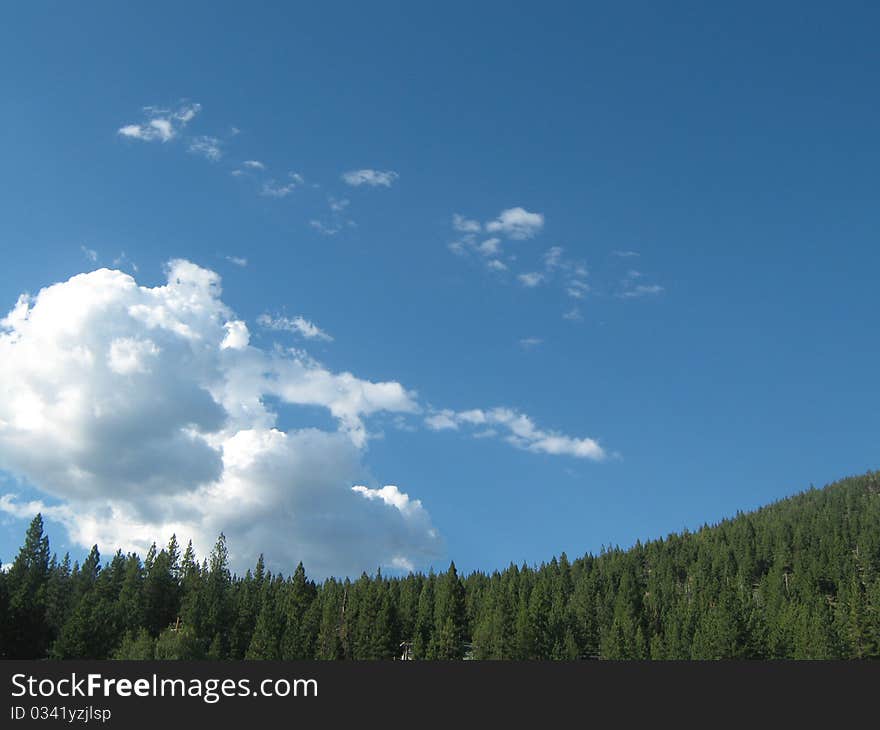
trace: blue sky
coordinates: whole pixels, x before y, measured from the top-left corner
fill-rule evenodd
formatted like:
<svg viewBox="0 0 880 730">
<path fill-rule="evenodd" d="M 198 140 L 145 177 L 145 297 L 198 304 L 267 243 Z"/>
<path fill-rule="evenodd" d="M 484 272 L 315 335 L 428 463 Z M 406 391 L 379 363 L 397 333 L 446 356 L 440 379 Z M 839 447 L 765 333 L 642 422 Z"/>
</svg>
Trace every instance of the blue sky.
<svg viewBox="0 0 880 730">
<path fill-rule="evenodd" d="M 403 385 L 419 412 L 387 411 L 363 417 L 370 438 L 356 455 L 371 490 L 390 484 L 422 503 L 443 543 L 414 564 L 486 569 L 635 542 L 711 521 L 876 465 L 880 441 L 876 283 L 878 254 L 877 10 L 866 4 L 738 4 L 730 8 L 632 3 L 613 8 L 567 3 L 322 4 L 178 4 L 61 6 L 32 3 L 8 11 L 0 32 L 0 73 L 4 87 L 0 185 L 0 311 L 9 313 L 19 296 L 103 266 L 124 271 L 145 288 L 163 285 L 169 260 L 183 259 L 222 276 L 222 303 L 250 329 L 250 345 L 269 353 L 276 344 L 305 349 L 325 371 Z M 603 460 L 509 441 L 504 425 L 434 429 L 425 419 L 493 407 L 524 413 L 542 434 L 599 443 Z M 56 505 L 68 500 L 57 484 L 47 487 L 14 457 L 11 436 L 0 450 L 3 493 Z M 339 421 L 326 407 L 276 402 L 264 394 L 282 432 L 311 427 L 334 433 Z M 11 560 L 26 527 L 25 507 L 0 515 L 0 559 Z M 261 315 L 312 322 L 333 340 L 259 325 Z M 80 555 L 89 530 L 77 538 L 50 520 L 53 546 Z M 345 172 L 373 170 L 359 186 L 346 183 Z M 385 530 L 383 516 L 353 518 Z M 241 530 L 242 557 L 253 548 Z M 127 500 L 123 488 L 103 496 Z"/>
</svg>

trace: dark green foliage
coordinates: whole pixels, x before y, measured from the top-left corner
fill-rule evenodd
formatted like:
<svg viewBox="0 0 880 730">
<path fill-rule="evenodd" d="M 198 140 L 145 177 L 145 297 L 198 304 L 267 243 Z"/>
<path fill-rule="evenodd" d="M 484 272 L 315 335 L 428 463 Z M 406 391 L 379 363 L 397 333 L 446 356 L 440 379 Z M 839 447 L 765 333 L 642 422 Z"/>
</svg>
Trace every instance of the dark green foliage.
<svg viewBox="0 0 880 730">
<path fill-rule="evenodd" d="M 43 533 L 42 515 L 37 515 L 30 524 L 25 537 L 25 542 L 4 579 L 4 600 L 6 613 L 0 631 L 0 656 L 7 658 L 27 658 L 44 656 L 52 637 L 48 614 L 47 596 L 49 588 L 50 564 L 48 539 Z"/>
<path fill-rule="evenodd" d="M 262 558 L 242 578 L 229 573 L 226 540 L 221 534 L 208 560 L 199 565 L 190 544 L 181 558 L 175 538 L 162 551 L 152 547 L 145 559 L 118 553 L 104 566 L 96 546 L 80 566 L 51 557 L 40 516 L 33 520 L 20 553 L 6 572 L 0 571 L 0 658 L 234 659 L 392 659 L 404 653 L 415 659 L 753 659 L 880 658 L 880 475 L 871 473 L 800 495 L 703 529 L 571 561 L 564 555 L 538 567 L 512 565 L 504 571 L 460 576 L 453 563 L 445 573 L 389 578 L 380 573 L 352 580 L 310 582 L 301 563 L 289 578 L 267 572 Z"/>
<path fill-rule="evenodd" d="M 118 648 L 114 651 L 111 658 L 121 660 L 151 660 L 156 658 L 156 641 L 145 628 L 141 628 L 137 634 L 127 633 L 123 636 L 122 642 Z"/>
<path fill-rule="evenodd" d="M 249 646 L 245 655 L 245 659 L 272 660 L 281 660 L 281 641 L 285 629 L 283 616 L 278 604 L 278 586 L 269 580 L 265 580 L 262 586 L 259 613 Z"/>
<path fill-rule="evenodd" d="M 429 643 L 429 658 L 443 660 L 462 659 L 464 652 L 464 643 L 468 634 L 465 610 L 465 590 L 459 578 L 455 565 L 451 563 L 447 572 L 438 578 L 434 606 L 434 626 L 433 635 Z"/>
</svg>

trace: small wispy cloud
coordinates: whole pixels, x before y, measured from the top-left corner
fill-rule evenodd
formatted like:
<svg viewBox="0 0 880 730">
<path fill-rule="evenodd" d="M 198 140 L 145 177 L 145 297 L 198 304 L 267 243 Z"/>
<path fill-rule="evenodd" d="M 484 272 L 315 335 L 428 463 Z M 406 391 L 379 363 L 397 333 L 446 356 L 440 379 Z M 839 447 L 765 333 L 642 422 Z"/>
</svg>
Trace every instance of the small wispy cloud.
<svg viewBox="0 0 880 730">
<path fill-rule="evenodd" d="M 202 135 L 193 138 L 190 142 L 189 147 L 189 152 L 202 156 L 211 161 L 215 162 L 221 159 L 223 153 L 221 148 L 222 142 L 216 137 L 206 135 Z"/>
<path fill-rule="evenodd" d="M 244 160 L 241 164 L 241 166 L 231 171 L 231 175 L 236 177 L 248 174 L 254 174 L 266 171 L 268 166 L 263 162 L 256 160 Z"/>
<path fill-rule="evenodd" d="M 173 110 L 150 106 L 144 107 L 143 111 L 147 119 L 143 122 L 124 125 L 117 130 L 117 134 L 123 137 L 146 142 L 159 141 L 165 143 L 177 137 L 180 132 L 201 110 L 201 105 L 196 103 L 185 103 Z"/>
<path fill-rule="evenodd" d="M 344 172 L 340 178 L 348 185 L 356 187 L 364 186 L 373 187 L 389 187 L 399 178 L 399 174 L 395 171 L 387 170 L 383 171 L 371 169 L 361 169 Z"/>
<path fill-rule="evenodd" d="M 664 287 L 657 285 L 645 285 L 639 284 L 623 291 L 618 295 L 622 298 L 636 298 L 660 294 L 664 291 Z"/>
<path fill-rule="evenodd" d="M 273 316 L 265 313 L 258 316 L 257 323 L 264 328 L 277 331 L 285 331 L 293 333 L 308 339 L 315 339 L 330 342 L 334 338 L 325 332 L 312 322 L 300 316 L 290 318 L 282 316 Z"/>
<path fill-rule="evenodd" d="M 490 238 L 485 240 L 476 246 L 476 250 L 481 254 L 485 256 L 497 256 L 501 251 L 499 238 Z"/>
<path fill-rule="evenodd" d="M 518 275 L 517 278 L 523 286 L 530 288 L 534 288 L 540 285 L 545 279 L 544 274 L 539 272 L 527 272 Z"/>
<path fill-rule="evenodd" d="M 562 289 L 568 297 L 575 299 L 583 299 L 591 289 L 586 280 L 589 275 L 587 268 L 583 262 L 566 258 L 564 248 L 560 246 L 554 246 L 546 250 L 543 256 L 544 266 L 548 278 L 553 278 L 560 282 Z"/>
<path fill-rule="evenodd" d="M 533 349 L 544 343 L 542 339 L 534 337 L 529 337 L 527 338 L 523 338 L 518 341 L 520 346 L 524 349 Z"/>
<path fill-rule="evenodd" d="M 553 455 L 563 455 L 598 461 L 604 460 L 608 456 L 602 446 L 595 439 L 573 437 L 559 432 L 539 428 L 529 416 L 509 408 L 500 407 L 487 410 L 477 409 L 457 412 L 447 409 L 432 412 L 423 420 L 429 429 L 437 431 L 466 428 L 479 429 L 473 434 L 473 438 L 499 436 L 505 441 L 517 448 L 532 452 Z"/>
<path fill-rule="evenodd" d="M 124 137 L 146 141 L 150 141 L 159 140 L 163 142 L 169 142 L 175 135 L 172 125 L 168 120 L 162 119 L 155 119 L 141 125 L 133 124 L 127 125 L 119 128 L 118 134 Z"/>
<path fill-rule="evenodd" d="M 644 274 L 637 270 L 631 269 L 626 274 L 621 281 L 619 289 L 616 295 L 619 298 L 630 299 L 658 295 L 664 291 L 664 287 L 656 284 L 643 283 Z"/>
<path fill-rule="evenodd" d="M 322 235 L 331 236 L 338 234 L 342 229 L 342 227 L 338 225 L 325 223 L 317 219 L 311 219 L 308 223 L 310 227 Z"/>
<path fill-rule="evenodd" d="M 309 226 L 319 233 L 326 236 L 332 236 L 340 233 L 343 229 L 356 227 L 356 223 L 352 220 L 346 217 L 346 212 L 351 202 L 347 199 L 339 199 L 328 195 L 327 202 L 330 213 L 328 220 L 313 219 L 309 221 Z"/>
<path fill-rule="evenodd" d="M 544 260 L 546 269 L 550 271 L 557 269 L 561 264 L 562 260 L 563 248 L 559 246 L 553 246 L 544 253 Z"/>
<path fill-rule="evenodd" d="M 465 233 L 476 233 L 481 231 L 482 227 L 479 221 L 468 219 L 456 212 L 453 216 L 453 226 L 454 230 Z"/>
<path fill-rule="evenodd" d="M 563 313 L 562 318 L 568 321 L 582 321 L 583 317 L 582 313 L 579 307 L 576 306 Z"/>
<path fill-rule="evenodd" d="M 328 204 L 332 212 L 337 213 L 341 213 L 345 211 L 348 207 L 351 202 L 347 199 L 337 199 L 331 196 L 328 199 Z"/>
<path fill-rule="evenodd" d="M 247 266 L 248 262 L 247 258 L 230 255 L 223 257 L 229 262 L 239 267 L 243 268 Z"/>
<path fill-rule="evenodd" d="M 280 183 L 273 179 L 264 182 L 261 191 L 261 196 L 279 199 L 290 195 L 294 190 L 305 182 L 303 177 L 299 173 L 291 172 L 287 176 L 287 181 Z"/>
<path fill-rule="evenodd" d="M 639 257 L 640 255 L 638 252 L 630 250 L 613 250 L 610 255 L 621 258 L 626 258 Z"/>
<path fill-rule="evenodd" d="M 447 245 L 451 252 L 460 256 L 472 254 L 488 259 L 487 266 L 491 271 L 498 272 L 507 271 L 510 263 L 516 259 L 515 255 L 502 256 L 502 244 L 504 239 L 513 240 L 521 240 L 534 237 L 543 228 L 544 216 L 539 213 L 531 213 L 520 206 L 502 210 L 498 217 L 484 224 L 477 220 L 455 212 L 452 217 L 452 228 L 459 235 Z M 526 273 L 521 280 L 526 286 L 535 286 L 541 281 Z M 501 259 L 506 258 L 506 262 Z"/>
<path fill-rule="evenodd" d="M 98 259 L 98 253 L 93 249 L 88 248 L 84 245 L 80 246 L 81 251 L 86 258 L 88 260 L 92 263 L 96 263 Z"/>
<path fill-rule="evenodd" d="M 284 198 L 293 192 L 297 186 L 295 183 L 279 184 L 273 180 L 264 183 L 261 190 L 261 195 L 265 197 L 278 198 Z"/>
<path fill-rule="evenodd" d="M 491 233 L 499 233 L 508 238 L 519 240 L 532 238 L 540 232 L 544 225 L 544 214 L 530 212 L 523 208 L 517 206 L 502 211 L 497 218 L 485 224 L 485 230 Z"/>
<path fill-rule="evenodd" d="M 119 255 L 114 258 L 111 265 L 118 269 L 128 269 L 135 273 L 139 271 L 138 265 L 130 259 L 123 250 Z"/>
</svg>

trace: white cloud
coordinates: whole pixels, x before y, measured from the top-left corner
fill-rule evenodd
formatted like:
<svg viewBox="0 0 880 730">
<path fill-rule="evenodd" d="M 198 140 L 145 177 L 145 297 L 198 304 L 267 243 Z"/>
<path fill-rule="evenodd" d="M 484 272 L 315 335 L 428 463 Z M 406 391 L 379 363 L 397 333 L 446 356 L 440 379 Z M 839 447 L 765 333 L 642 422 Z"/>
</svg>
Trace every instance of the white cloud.
<svg viewBox="0 0 880 730">
<path fill-rule="evenodd" d="M 161 349 L 150 339 L 138 339 L 130 337 L 122 337 L 111 341 L 107 359 L 110 370 L 117 374 L 123 375 L 140 374 L 147 374 L 151 372 L 150 363 L 161 353 Z"/>
<path fill-rule="evenodd" d="M 639 257 L 640 255 L 638 252 L 630 250 L 612 250 L 612 255 L 620 258 L 624 258 Z"/>
<path fill-rule="evenodd" d="M 237 320 L 224 323 L 226 334 L 220 345 L 220 349 L 230 349 L 243 350 L 249 345 L 250 337 L 249 331 L 245 322 Z"/>
<path fill-rule="evenodd" d="M 201 105 L 194 103 L 188 103 L 180 105 L 176 110 L 162 109 L 150 106 L 144 108 L 143 110 L 147 119 L 141 123 L 129 124 L 119 128 L 117 133 L 121 136 L 146 142 L 155 141 L 168 142 L 177 137 L 180 132 L 201 110 Z"/>
<path fill-rule="evenodd" d="M 500 233 L 509 238 L 519 240 L 531 238 L 540 232 L 544 224 L 544 216 L 539 213 L 532 213 L 521 207 L 515 207 L 502 211 L 496 219 L 486 223 L 485 228 L 488 232 L 495 232 Z"/>
<path fill-rule="evenodd" d="M 564 255 L 565 251 L 561 246 L 553 246 L 545 251 L 543 258 L 547 279 L 556 281 L 568 297 L 579 300 L 584 299 L 591 289 L 586 280 L 589 273 L 584 263 L 579 261 L 568 258 Z"/>
<path fill-rule="evenodd" d="M 323 235 L 332 236 L 337 234 L 347 227 L 351 228 L 356 227 L 356 223 L 345 215 L 350 203 L 349 199 L 339 199 L 329 195 L 327 201 L 330 212 L 329 220 L 323 221 L 319 219 L 313 219 L 309 221 L 309 226 Z"/>
<path fill-rule="evenodd" d="M 333 341 L 332 337 L 310 321 L 298 316 L 292 318 L 282 317 L 274 317 L 266 313 L 259 315 L 257 322 L 262 326 L 268 329 L 279 331 L 286 331 L 300 335 L 307 339 L 317 339 L 325 341 Z"/>
<path fill-rule="evenodd" d="M 205 554 L 221 529 L 229 536 L 232 564 L 240 569 L 263 551 L 281 567 L 303 560 L 313 575 L 353 574 L 382 565 L 424 565 L 443 550 L 425 508 L 395 487 L 351 488 L 373 482 L 361 459 L 369 438 L 365 420 L 375 413 L 402 414 L 418 412 L 416 397 L 397 382 L 370 382 L 347 372 L 333 373 L 301 353 L 251 346 L 246 326 L 223 304 L 219 275 L 181 259 L 169 264 L 166 284 L 148 288 L 121 271 L 101 269 L 49 286 L 32 297 L 24 295 L 0 323 L 0 467 L 38 488 L 50 501 L 21 502 L 11 494 L 0 498 L 0 510 L 20 516 L 40 510 L 65 525 L 75 543 L 145 552 L 152 540 L 165 539 L 173 532 Z M 291 408 L 305 405 L 324 408 L 336 421 L 335 430 L 277 428 L 278 413 L 268 402 Z"/>
<path fill-rule="evenodd" d="M 519 274 L 517 278 L 525 287 L 530 288 L 538 287 L 545 279 L 544 273 L 536 272 L 526 272 L 528 273 Z"/>
<path fill-rule="evenodd" d="M 247 266 L 248 262 L 247 258 L 235 256 L 230 256 L 228 255 L 224 257 L 226 260 L 235 265 L 243 268 Z"/>
<path fill-rule="evenodd" d="M 138 271 L 138 265 L 134 262 L 130 260 L 124 250 L 119 255 L 114 258 L 112 262 L 112 266 L 118 268 L 127 268 L 136 274 Z"/>
<path fill-rule="evenodd" d="M 401 492 L 396 485 L 387 485 L 378 489 L 374 489 L 361 485 L 356 485 L 352 487 L 352 491 L 360 494 L 365 498 L 369 500 L 378 500 L 388 505 L 393 507 L 405 515 L 413 514 L 422 511 L 422 506 L 420 500 L 411 500 L 408 494 Z"/>
<path fill-rule="evenodd" d="M 83 245 L 81 245 L 80 249 L 84 255 L 89 261 L 93 263 L 97 262 L 98 256 L 97 252 L 93 249 L 90 249 Z"/>
<path fill-rule="evenodd" d="M 343 228 L 337 224 L 328 224 L 316 219 L 311 219 L 308 223 L 311 228 L 323 235 L 332 236 L 338 234 Z"/>
<path fill-rule="evenodd" d="M 175 135 L 171 124 L 166 120 L 152 120 L 142 125 L 125 125 L 118 130 L 118 134 L 125 137 L 147 141 L 152 141 L 157 139 L 163 142 L 170 141 Z"/>
<path fill-rule="evenodd" d="M 206 135 L 202 135 L 191 139 L 189 146 L 189 151 L 202 156 L 211 161 L 217 161 L 222 157 L 221 142 L 218 138 Z"/>
<path fill-rule="evenodd" d="M 481 231 L 482 227 L 478 221 L 465 218 L 456 212 L 453 216 L 453 228 L 457 231 L 465 233 L 476 233 Z"/>
<path fill-rule="evenodd" d="M 562 264 L 562 260 L 563 248 L 559 246 L 553 246 L 545 252 L 544 257 L 545 266 L 548 271 L 559 268 Z"/>
<path fill-rule="evenodd" d="M 458 424 L 454 417 L 454 412 L 449 410 L 444 410 L 430 415 L 425 418 L 425 423 L 430 429 L 435 430 L 458 429 Z"/>
<path fill-rule="evenodd" d="M 260 170 L 265 170 L 266 166 L 263 162 L 255 160 L 245 160 L 242 164 L 246 167 L 253 169 Z"/>
<path fill-rule="evenodd" d="M 479 221 L 467 218 L 459 213 L 454 213 L 452 217 L 452 226 L 459 236 L 446 245 L 454 254 L 464 257 L 473 254 L 485 258 L 488 270 L 496 272 L 508 271 L 508 263 L 502 260 L 502 236 L 512 239 L 523 239 L 532 237 L 542 228 L 544 219 L 541 214 L 531 213 L 522 208 L 518 207 L 502 211 L 498 218 L 483 225 Z M 525 286 L 534 287 L 547 278 L 539 272 L 521 274 L 518 278 Z M 486 238 L 478 235 L 485 230 L 499 235 Z M 514 261 L 517 256 L 505 256 L 508 262 Z"/>
<path fill-rule="evenodd" d="M 497 256 L 500 252 L 500 238 L 490 238 L 479 244 L 476 248 L 479 253 L 485 256 Z"/>
<path fill-rule="evenodd" d="M 296 187 L 296 183 L 290 183 L 282 185 L 276 184 L 274 180 L 264 183 L 261 192 L 263 196 L 275 198 L 281 198 L 285 197 L 294 191 Z"/>
<path fill-rule="evenodd" d="M 570 321 L 580 321 L 584 318 L 579 307 L 573 307 L 562 314 L 563 319 Z"/>
<path fill-rule="evenodd" d="M 620 288 L 616 295 L 620 298 L 638 298 L 660 294 L 665 290 L 662 286 L 655 284 L 650 284 L 640 283 L 644 276 L 639 270 L 630 269 L 620 282 Z"/>
<path fill-rule="evenodd" d="M 341 178 L 347 184 L 355 187 L 359 187 L 365 185 L 371 187 L 390 187 L 399 177 L 398 173 L 393 171 L 382 171 L 370 169 L 362 169 L 348 171 L 342 174 Z"/>
<path fill-rule="evenodd" d="M 525 338 L 519 340 L 519 345 L 525 349 L 531 349 L 536 347 L 542 344 L 543 340 L 539 338 L 533 337 Z"/>
<path fill-rule="evenodd" d="M 457 430 L 461 427 L 481 427 L 474 437 L 486 438 L 499 435 L 496 429 L 502 429 L 501 438 L 513 446 L 528 451 L 553 455 L 563 455 L 600 461 L 606 458 L 606 451 L 592 438 L 576 438 L 554 431 L 548 431 L 538 428 L 528 416 L 508 408 L 495 408 L 488 410 L 475 409 L 459 412 L 446 409 L 433 412 L 425 418 L 426 425 L 433 430 Z"/>
<path fill-rule="evenodd" d="M 283 198 L 289 195 L 298 187 L 304 183 L 304 178 L 299 174 L 291 171 L 288 175 L 288 182 L 284 183 L 279 183 L 274 180 L 270 180 L 264 183 L 261 192 L 263 196 L 275 198 Z"/>
<path fill-rule="evenodd" d="M 659 294 L 664 291 L 664 287 L 657 285 L 645 285 L 640 284 L 636 285 L 630 286 L 618 295 L 622 298 L 636 298 Z"/>
</svg>

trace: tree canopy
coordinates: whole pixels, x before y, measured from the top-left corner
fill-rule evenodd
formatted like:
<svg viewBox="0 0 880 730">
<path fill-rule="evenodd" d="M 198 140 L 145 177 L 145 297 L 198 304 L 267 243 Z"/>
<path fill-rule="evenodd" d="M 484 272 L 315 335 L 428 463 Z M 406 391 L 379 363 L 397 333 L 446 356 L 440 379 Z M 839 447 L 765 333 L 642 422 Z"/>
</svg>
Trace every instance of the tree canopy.
<svg viewBox="0 0 880 730">
<path fill-rule="evenodd" d="M 389 577 L 379 572 L 354 579 L 311 581 L 300 563 L 289 577 L 267 571 L 262 555 L 244 577 L 230 573 L 225 536 L 221 534 L 209 557 L 200 564 L 190 544 L 182 553 L 174 535 L 164 548 L 153 545 L 145 557 L 117 552 L 106 560 L 95 545 L 81 564 L 51 554 L 40 514 L 30 524 L 22 547 L 7 571 L 0 571 L 0 658 L 241 659 L 394 659 L 404 654 L 415 659 L 793 659 L 880 658 L 880 474 L 870 473 L 786 499 L 757 511 L 626 549 L 611 548 L 570 561 L 565 554 L 539 566 L 511 565 L 505 570 L 461 576 L 453 563 L 445 572 Z"/>
</svg>

